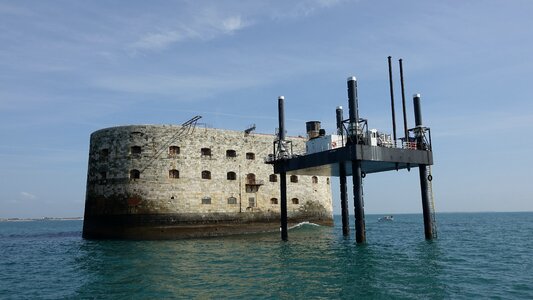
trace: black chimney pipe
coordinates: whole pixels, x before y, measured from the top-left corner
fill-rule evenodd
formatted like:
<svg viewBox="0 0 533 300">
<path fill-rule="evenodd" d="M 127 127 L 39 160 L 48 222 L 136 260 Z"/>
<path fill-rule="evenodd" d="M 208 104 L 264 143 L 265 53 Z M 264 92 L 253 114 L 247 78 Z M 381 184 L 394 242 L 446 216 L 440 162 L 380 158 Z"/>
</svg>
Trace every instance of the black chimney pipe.
<svg viewBox="0 0 533 300">
<path fill-rule="evenodd" d="M 423 120 L 422 122 L 421 103 L 421 98 L 420 94 L 414 94 L 413 96 L 413 100 L 415 119 L 415 127 L 422 126 Z"/>
<path fill-rule="evenodd" d="M 406 109 L 405 92 L 404 87 L 404 83 L 403 68 L 402 59 L 399 59 L 400 75 L 401 82 L 402 102 L 403 112 L 404 132 L 405 142 L 409 142 L 408 139 L 407 119 Z"/>
<path fill-rule="evenodd" d="M 278 107 L 279 125 L 279 129 L 278 136 L 280 141 L 284 141 L 285 139 L 285 127 L 284 108 L 284 96 L 279 96 L 278 99 Z"/>
<path fill-rule="evenodd" d="M 353 144 L 357 144 L 358 123 L 359 119 L 358 114 L 357 86 L 357 81 L 355 76 L 347 78 L 348 94 L 349 112 L 349 116 L 348 143 Z"/>
<path fill-rule="evenodd" d="M 336 109 L 336 118 L 337 134 L 343 136 L 343 110 L 342 106 L 338 106 Z"/>
<path fill-rule="evenodd" d="M 396 125 L 395 114 L 394 95 L 393 88 L 392 69 L 391 56 L 388 56 L 388 60 L 389 80 L 390 89 L 391 101 L 392 120 L 393 132 L 393 138 L 395 144 L 396 142 Z"/>
</svg>

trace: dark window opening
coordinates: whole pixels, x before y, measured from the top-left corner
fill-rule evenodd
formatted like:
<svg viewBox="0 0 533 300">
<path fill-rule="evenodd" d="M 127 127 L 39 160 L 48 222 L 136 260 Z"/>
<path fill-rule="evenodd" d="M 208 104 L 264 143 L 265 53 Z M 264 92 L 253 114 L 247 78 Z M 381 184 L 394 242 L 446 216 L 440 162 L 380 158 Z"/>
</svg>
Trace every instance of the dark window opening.
<svg viewBox="0 0 533 300">
<path fill-rule="evenodd" d="M 105 180 L 107 179 L 107 172 L 103 171 L 101 172 L 100 173 L 100 179 Z"/>
<path fill-rule="evenodd" d="M 291 202 L 292 200 L 292 204 L 297 204 L 295 205 L 299 204 L 299 199 L 297 198 L 292 198 Z"/>
<path fill-rule="evenodd" d="M 248 174 L 247 175 L 246 180 L 246 184 L 255 184 L 256 182 L 256 178 L 255 174 L 251 173 L 250 173 Z"/>
<path fill-rule="evenodd" d="M 134 170 L 130 170 L 130 179 L 139 179 L 140 177 L 140 171 L 136 169 L 132 169 Z"/>
<path fill-rule="evenodd" d="M 255 205 L 255 199 L 254 197 L 250 197 L 249 200 L 249 207 L 255 207 L 256 203 Z"/>
<path fill-rule="evenodd" d="M 234 197 L 230 197 L 227 199 L 227 203 L 230 204 L 237 204 L 237 199 Z"/>
<path fill-rule="evenodd" d="M 270 200 L 271 204 L 276 205 L 278 204 L 278 199 L 276 198 L 271 198 Z"/>
<path fill-rule="evenodd" d="M 227 175 L 227 180 L 236 180 L 236 173 L 234 172 L 228 172 Z"/>
<path fill-rule="evenodd" d="M 317 176 L 313 176 L 312 178 L 312 182 L 313 184 L 317 184 L 318 182 L 318 177 Z"/>
<path fill-rule="evenodd" d="M 142 150 L 141 146 L 132 146 L 130 149 L 130 153 L 135 155 L 137 154 L 141 154 Z"/>
<path fill-rule="evenodd" d="M 251 152 L 247 152 L 249 153 L 246 153 L 246 159 L 250 160 L 254 160 L 255 158 L 255 154 Z"/>
<path fill-rule="evenodd" d="M 201 156 L 210 157 L 212 155 L 211 150 L 210 148 L 201 148 Z"/>
<path fill-rule="evenodd" d="M 202 204 L 211 204 L 211 198 L 209 197 L 203 197 L 202 200 Z"/>
<path fill-rule="evenodd" d="M 202 177 L 202 179 L 211 179 L 211 172 L 206 170 L 202 171 L 201 175 Z"/>
<path fill-rule="evenodd" d="M 275 174 L 271 174 L 269 177 L 269 181 L 272 182 L 277 182 L 277 175 Z"/>
<path fill-rule="evenodd" d="M 180 147 L 178 146 L 170 146 L 169 149 L 169 155 L 176 155 L 180 154 Z"/>
<path fill-rule="evenodd" d="M 326 180 L 328 185 L 330 184 L 330 181 L 329 176 Z"/>
<path fill-rule="evenodd" d="M 226 150 L 226 157 L 231 158 L 235 158 L 237 155 L 235 150 Z"/>
<path fill-rule="evenodd" d="M 109 149 L 105 148 L 107 149 L 101 149 L 100 152 L 100 158 L 105 159 L 109 156 Z"/>
<path fill-rule="evenodd" d="M 175 179 L 179 178 L 179 171 L 175 169 L 171 169 L 173 170 L 169 170 L 169 178 L 171 178 Z"/>
<path fill-rule="evenodd" d="M 290 178 L 290 182 L 295 183 L 299 182 L 298 181 L 298 176 L 296 175 L 291 175 Z"/>
</svg>

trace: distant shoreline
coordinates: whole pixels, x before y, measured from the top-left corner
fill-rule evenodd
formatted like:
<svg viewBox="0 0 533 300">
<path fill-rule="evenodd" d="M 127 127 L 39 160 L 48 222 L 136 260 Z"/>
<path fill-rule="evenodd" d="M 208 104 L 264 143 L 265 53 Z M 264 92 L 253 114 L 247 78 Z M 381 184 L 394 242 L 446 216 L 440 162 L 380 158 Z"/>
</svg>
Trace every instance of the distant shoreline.
<svg viewBox="0 0 533 300">
<path fill-rule="evenodd" d="M 0 222 L 18 222 L 37 221 L 60 221 L 79 220 L 83 220 L 83 217 L 44 217 L 42 218 L 0 218 Z"/>
</svg>

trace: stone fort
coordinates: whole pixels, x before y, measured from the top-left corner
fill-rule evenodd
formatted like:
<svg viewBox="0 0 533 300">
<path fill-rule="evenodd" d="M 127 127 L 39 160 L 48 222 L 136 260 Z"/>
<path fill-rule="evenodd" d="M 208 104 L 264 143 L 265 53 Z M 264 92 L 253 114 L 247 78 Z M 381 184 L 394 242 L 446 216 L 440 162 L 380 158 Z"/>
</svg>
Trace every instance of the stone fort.
<svg viewBox="0 0 533 300">
<path fill-rule="evenodd" d="M 278 177 L 264 160 L 273 150 L 274 135 L 206 128 L 171 125 L 133 125 L 107 128 L 91 133 L 83 233 L 84 238 L 110 238 L 143 239 L 176 238 L 211 236 L 279 230 L 280 218 L 280 195 Z M 305 221 L 332 226 L 332 199 L 329 177 L 293 175 L 287 178 L 288 212 L 289 223 L 294 224 Z M 294 137 L 291 142 L 295 153 L 305 153 L 306 138 Z"/>
</svg>

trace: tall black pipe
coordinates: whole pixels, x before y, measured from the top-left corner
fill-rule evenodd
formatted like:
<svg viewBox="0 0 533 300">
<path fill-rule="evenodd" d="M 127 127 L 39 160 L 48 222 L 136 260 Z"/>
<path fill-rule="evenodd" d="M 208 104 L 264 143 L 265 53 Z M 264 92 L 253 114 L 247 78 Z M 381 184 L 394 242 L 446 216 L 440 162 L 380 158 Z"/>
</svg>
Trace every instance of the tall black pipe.
<svg viewBox="0 0 533 300">
<path fill-rule="evenodd" d="M 349 223 L 348 200 L 347 193 L 346 174 L 346 170 L 345 161 L 340 161 L 339 164 L 339 169 L 340 191 L 341 206 L 342 222 L 342 231 L 344 236 L 347 236 L 349 233 Z"/>
<path fill-rule="evenodd" d="M 366 241 L 364 210 L 362 194 L 362 187 L 361 164 L 361 160 L 354 159 L 352 162 L 352 177 L 353 183 L 354 205 L 356 236 L 357 243 L 365 243 Z M 347 80 L 349 107 L 349 123 L 350 123 L 348 144 L 353 145 L 353 151 L 357 151 L 357 142 L 359 116 L 358 115 L 357 82 L 355 77 L 349 77 Z M 353 157 L 357 157 L 355 152 Z"/>
<path fill-rule="evenodd" d="M 416 94 L 414 95 L 413 96 L 414 113 L 415 117 L 415 126 L 417 127 L 422 126 L 423 120 L 422 122 L 421 103 L 420 94 Z"/>
<path fill-rule="evenodd" d="M 343 235 L 346 236 L 349 234 L 349 224 L 348 201 L 347 195 L 346 174 L 346 170 L 345 161 L 340 161 L 339 164 L 339 169 L 340 191 L 341 206 L 342 222 L 342 227 Z M 341 136 L 344 142 L 343 117 L 343 110 L 341 105 L 336 108 L 336 118 L 337 134 Z"/>
<path fill-rule="evenodd" d="M 352 177 L 353 183 L 354 205 L 355 224 L 356 232 L 356 242 L 359 244 L 366 242 L 366 235 L 365 222 L 364 207 L 362 191 L 362 183 L 361 160 L 352 160 Z"/>
<path fill-rule="evenodd" d="M 427 165 L 419 164 L 419 175 L 421 191 L 422 205 L 423 212 L 424 226 L 425 238 L 429 240 L 433 238 L 433 233 L 432 220 L 430 208 L 429 179 L 429 173 Z M 415 94 L 413 97 L 414 112 L 415 118 L 415 124 L 416 128 L 415 131 L 417 140 L 417 144 L 419 149 L 424 149 L 424 143 L 422 119 L 421 108 L 420 94 Z"/>
<path fill-rule="evenodd" d="M 286 172 L 282 171 L 280 174 L 280 208 L 281 236 L 282 240 L 286 241 L 288 240 L 287 209 L 287 195 L 286 176 Z M 278 147 L 278 155 L 283 156 L 286 150 L 284 142 L 285 140 L 285 129 L 284 106 L 284 96 L 278 96 L 278 109 L 279 129 L 278 136 L 279 142 Z"/>
<path fill-rule="evenodd" d="M 388 60 L 389 80 L 390 91 L 391 101 L 391 106 L 392 118 L 393 134 L 393 138 L 395 144 L 396 142 L 396 125 L 395 114 L 394 95 L 393 86 L 392 69 L 391 56 L 388 56 Z"/>
<path fill-rule="evenodd" d="M 284 96 L 279 96 L 278 99 L 278 106 L 279 126 L 279 131 L 278 136 L 280 141 L 284 141 L 285 139 L 285 126 L 284 107 Z"/>
<path fill-rule="evenodd" d="M 337 134 L 342 136 L 344 134 L 343 131 L 343 110 L 342 106 L 338 106 L 336 109 L 336 120 Z"/>
<path fill-rule="evenodd" d="M 408 139 L 408 133 L 407 120 L 406 107 L 405 94 L 404 85 L 403 66 L 402 59 L 399 59 L 400 75 L 401 82 L 402 102 L 403 114 L 404 132 L 405 142 L 409 142 Z"/>
<path fill-rule="evenodd" d="M 287 195 L 286 176 L 286 172 L 284 171 L 280 173 L 280 195 L 281 225 L 281 238 L 284 242 L 288 240 L 287 209 Z"/>
<path fill-rule="evenodd" d="M 349 115 L 349 128 L 348 137 L 349 135 L 348 142 L 350 144 L 357 144 L 358 123 L 359 119 L 358 114 L 357 88 L 357 82 L 356 77 L 352 76 L 347 79 L 348 93 Z"/>
</svg>

